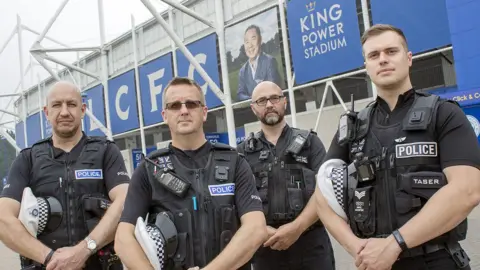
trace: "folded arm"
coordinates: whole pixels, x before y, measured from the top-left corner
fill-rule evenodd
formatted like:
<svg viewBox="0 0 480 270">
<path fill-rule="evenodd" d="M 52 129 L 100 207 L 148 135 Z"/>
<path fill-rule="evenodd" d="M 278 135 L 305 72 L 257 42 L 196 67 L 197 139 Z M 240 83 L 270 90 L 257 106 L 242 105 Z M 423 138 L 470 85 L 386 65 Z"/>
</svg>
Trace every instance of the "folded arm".
<svg viewBox="0 0 480 270">
<path fill-rule="evenodd" d="M 115 250 L 117 254 L 121 259 L 123 264 L 130 270 L 154 270 L 140 245 L 137 241 L 134 234 L 135 226 L 129 223 L 121 222 L 118 227 L 115 239 Z"/>
</svg>

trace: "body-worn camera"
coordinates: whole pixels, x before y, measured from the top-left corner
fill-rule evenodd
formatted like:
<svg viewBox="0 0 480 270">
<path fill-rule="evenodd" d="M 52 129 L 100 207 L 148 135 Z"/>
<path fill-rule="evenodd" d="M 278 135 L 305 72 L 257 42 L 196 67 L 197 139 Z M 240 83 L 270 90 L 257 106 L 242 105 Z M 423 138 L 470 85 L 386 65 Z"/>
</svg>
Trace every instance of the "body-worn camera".
<svg viewBox="0 0 480 270">
<path fill-rule="evenodd" d="M 352 142 L 355 138 L 356 123 L 357 119 L 357 114 L 354 110 L 354 102 L 353 93 L 351 96 L 351 110 L 350 110 L 345 113 L 341 115 L 339 123 L 338 132 L 338 141 L 339 145 L 344 145 L 345 143 Z"/>
<path fill-rule="evenodd" d="M 361 152 L 356 154 L 355 159 L 353 163 L 356 169 L 357 174 L 357 178 L 359 182 L 363 182 L 373 180 L 375 177 L 375 168 L 374 163 L 364 156 L 365 155 Z"/>
</svg>

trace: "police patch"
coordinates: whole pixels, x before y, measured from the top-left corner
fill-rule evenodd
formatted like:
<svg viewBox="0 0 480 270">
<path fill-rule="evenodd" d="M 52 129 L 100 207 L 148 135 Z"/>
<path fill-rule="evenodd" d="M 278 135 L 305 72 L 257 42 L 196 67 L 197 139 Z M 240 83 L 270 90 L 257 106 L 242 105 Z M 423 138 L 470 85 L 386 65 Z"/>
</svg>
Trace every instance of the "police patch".
<svg viewBox="0 0 480 270">
<path fill-rule="evenodd" d="M 431 188 L 439 189 L 445 185 L 445 180 L 437 176 L 413 176 L 411 179 L 411 183 L 413 188 L 426 188 L 433 189 Z"/>
<path fill-rule="evenodd" d="M 103 179 L 103 170 L 101 169 L 86 169 L 82 170 L 75 170 L 75 177 L 77 180 L 84 179 Z"/>
<path fill-rule="evenodd" d="M 398 144 L 395 146 L 396 154 L 396 158 L 401 158 L 422 157 L 437 157 L 438 153 L 438 148 L 436 142 L 414 142 L 416 143 Z"/>
<path fill-rule="evenodd" d="M 235 184 L 233 183 L 228 183 L 230 184 L 211 185 L 208 186 L 211 196 L 223 196 L 234 195 L 235 189 Z"/>
</svg>

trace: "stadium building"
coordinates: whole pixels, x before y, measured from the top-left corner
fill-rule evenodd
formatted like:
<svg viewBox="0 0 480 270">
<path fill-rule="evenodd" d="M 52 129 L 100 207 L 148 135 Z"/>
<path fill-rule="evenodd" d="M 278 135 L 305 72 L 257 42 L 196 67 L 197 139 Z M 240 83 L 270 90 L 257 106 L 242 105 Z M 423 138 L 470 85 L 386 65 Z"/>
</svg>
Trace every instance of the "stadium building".
<svg viewBox="0 0 480 270">
<path fill-rule="evenodd" d="M 20 98 L 15 101 L 15 112 L 19 117 L 15 128 L 17 146 L 22 149 L 51 134 L 51 129 L 41 110 L 47 89 L 58 79 L 73 81 L 81 87 L 90 113 L 84 118 L 83 128 L 87 135 L 110 136 L 121 149 L 131 172 L 139 163 L 142 151 L 149 152 L 170 142 L 170 133 L 161 116 L 162 91 L 172 76 L 187 76 L 194 79 L 201 85 L 206 97 L 209 113 L 205 128 L 208 139 L 235 145 L 260 127 L 250 108 L 250 96 L 254 86 L 262 80 L 273 80 L 281 86 L 289 100 L 288 121 L 291 126 L 316 130 L 326 147 L 330 145 L 340 114 L 349 106 L 353 94 L 356 110 L 361 109 L 375 97 L 375 90 L 365 72 L 360 41 L 360 37 L 366 28 L 377 23 L 389 23 L 403 29 L 414 58 L 411 76 L 414 87 L 420 91 L 428 91 L 458 101 L 464 109 L 478 136 L 480 132 L 480 75 L 479 71 L 480 61 L 480 1 L 476 0 L 280 0 L 188 0 L 157 14 L 148 21 L 102 46 L 100 50 L 84 57 L 27 91 L 26 99 Z M 51 60 L 44 53 L 40 44 L 33 44 L 31 54 L 39 61 Z M 255 59 L 255 74 L 253 74 L 249 59 Z M 149 2 L 141 0 L 148 8 Z"/>
</svg>

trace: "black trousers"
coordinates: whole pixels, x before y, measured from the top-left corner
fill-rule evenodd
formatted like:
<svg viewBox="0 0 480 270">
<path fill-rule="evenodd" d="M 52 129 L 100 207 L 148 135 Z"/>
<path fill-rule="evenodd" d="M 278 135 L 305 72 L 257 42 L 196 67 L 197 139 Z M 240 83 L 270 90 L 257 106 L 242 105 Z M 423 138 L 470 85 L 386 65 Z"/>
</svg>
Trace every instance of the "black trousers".
<svg viewBox="0 0 480 270">
<path fill-rule="evenodd" d="M 280 251 L 272 250 L 270 247 L 266 248 L 261 247 L 254 256 L 253 262 L 254 270 L 319 270 L 335 270 L 335 262 L 333 250 L 329 237 L 324 227 L 321 227 L 317 227 L 303 234 L 288 250 Z"/>
<path fill-rule="evenodd" d="M 419 256 L 408 258 L 404 258 L 399 260 L 393 265 L 392 270 L 405 270 L 403 269 L 412 270 L 471 270 L 470 266 L 462 268 L 458 268 L 455 263 L 451 255 L 444 249 L 439 251 L 421 256 Z"/>
</svg>

